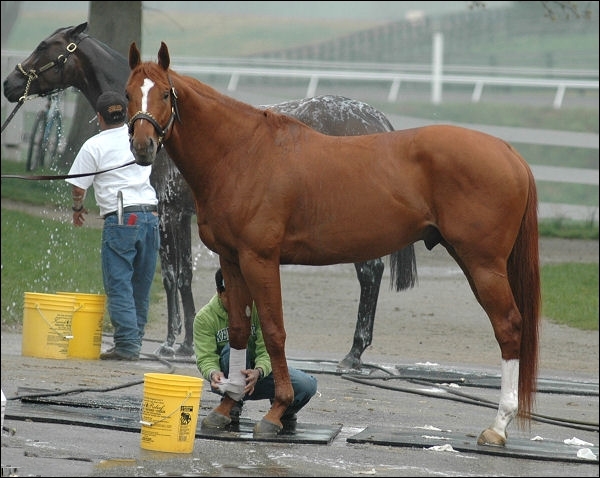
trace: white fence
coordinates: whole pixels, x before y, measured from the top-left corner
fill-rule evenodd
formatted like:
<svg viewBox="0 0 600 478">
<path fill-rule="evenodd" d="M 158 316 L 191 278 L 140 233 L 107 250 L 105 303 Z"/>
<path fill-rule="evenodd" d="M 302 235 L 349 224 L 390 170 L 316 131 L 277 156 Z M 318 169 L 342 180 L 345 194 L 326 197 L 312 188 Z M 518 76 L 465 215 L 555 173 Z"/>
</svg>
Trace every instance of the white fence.
<svg viewBox="0 0 600 478">
<path fill-rule="evenodd" d="M 432 72 L 432 65 L 393 65 L 347 64 L 308 62 L 294 62 L 240 59 L 192 59 L 172 58 L 172 67 L 175 71 L 195 77 L 212 76 L 228 76 L 227 91 L 235 97 L 241 77 L 303 79 L 308 81 L 305 97 L 316 96 L 320 79 L 337 80 L 345 82 L 368 82 L 390 83 L 387 101 L 396 102 L 401 83 L 422 83 L 431 84 L 431 101 L 441 101 L 442 86 L 454 84 L 473 86 L 471 100 L 476 103 L 480 100 L 485 86 L 525 87 L 535 91 L 555 89 L 553 108 L 561 108 L 566 89 L 573 89 L 596 92 L 595 106 L 598 105 L 597 93 L 599 88 L 598 70 L 576 71 L 564 71 L 529 69 L 504 69 L 513 76 L 499 75 L 499 69 L 447 66 L 445 70 L 453 73 Z M 599 150 L 598 134 L 534 130 L 476 125 L 477 129 L 484 130 L 510 142 L 578 147 Z M 536 165 L 532 168 L 537 181 L 565 182 L 599 186 L 598 169 L 562 168 Z M 540 204 L 540 217 L 565 217 L 598 222 L 598 207 L 555 204 Z M 3 156 L 8 148 L 20 146 L 27 135 L 17 126 L 24 110 L 41 110 L 43 103 L 39 100 L 27 102 L 15 119 L 15 125 L 11 125 L 2 135 Z M 2 50 L 2 73 L 3 79 L 28 53 Z M 70 92 L 63 106 L 65 116 L 72 116 L 74 93 Z M 13 107 L 2 97 L 2 122 L 7 117 Z M 409 127 L 391 120 L 397 129 Z M 268 104 L 273 101 L 265 101 L 260 104 Z"/>
<path fill-rule="evenodd" d="M 589 90 L 598 91 L 599 87 L 599 80 L 591 80 L 560 78 L 533 78 L 496 76 L 444 74 L 440 73 L 412 73 L 396 72 L 341 70 L 283 68 L 204 65 L 174 64 L 173 69 L 179 72 L 190 76 L 207 75 L 222 75 L 230 77 L 227 90 L 231 92 L 236 90 L 241 77 L 286 78 L 307 80 L 308 84 L 305 96 L 311 97 L 316 95 L 319 81 L 323 79 L 347 81 L 370 81 L 390 84 L 387 100 L 391 102 L 397 101 L 401 83 L 423 83 L 431 85 L 433 103 L 440 103 L 442 89 L 440 85 L 465 85 L 472 86 L 473 90 L 470 100 L 475 103 L 480 101 L 485 86 L 504 86 L 522 87 L 536 89 L 551 89 L 555 90 L 553 105 L 554 109 L 560 109 L 567 89 Z"/>
</svg>

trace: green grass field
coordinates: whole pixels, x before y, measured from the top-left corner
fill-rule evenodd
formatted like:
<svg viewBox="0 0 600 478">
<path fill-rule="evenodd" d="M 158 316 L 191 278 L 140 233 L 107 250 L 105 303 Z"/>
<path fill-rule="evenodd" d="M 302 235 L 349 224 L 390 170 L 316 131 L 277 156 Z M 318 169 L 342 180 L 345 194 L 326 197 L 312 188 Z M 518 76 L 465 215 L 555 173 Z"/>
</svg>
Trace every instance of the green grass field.
<svg viewBox="0 0 600 478">
<path fill-rule="evenodd" d="M 21 326 L 23 314 L 23 298 L 25 292 L 54 293 L 61 291 L 88 293 L 103 293 L 100 263 L 100 250 L 101 230 L 89 228 L 74 228 L 72 224 L 36 217 L 2 208 L 2 268 L 1 313 L 3 326 Z M 555 322 L 586 330 L 598 330 L 598 264 L 560 264 L 542 266 L 542 291 L 544 315 Z M 156 302 L 165 296 L 158 264 L 152 291 L 152 301 Z"/>
</svg>

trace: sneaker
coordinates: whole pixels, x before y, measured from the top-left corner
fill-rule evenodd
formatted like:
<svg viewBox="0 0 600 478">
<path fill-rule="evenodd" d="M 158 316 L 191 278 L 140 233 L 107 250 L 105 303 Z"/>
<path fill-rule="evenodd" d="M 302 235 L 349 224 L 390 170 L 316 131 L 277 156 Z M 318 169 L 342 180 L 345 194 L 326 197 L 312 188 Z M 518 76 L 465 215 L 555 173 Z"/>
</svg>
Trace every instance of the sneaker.
<svg viewBox="0 0 600 478">
<path fill-rule="evenodd" d="M 100 360 L 108 360 L 131 361 L 136 361 L 140 359 L 138 354 L 133 355 L 125 354 L 119 352 L 114 347 L 100 354 Z"/>
<path fill-rule="evenodd" d="M 243 408 L 243 401 L 239 401 L 234 404 L 234 405 L 232 409 L 231 408 L 230 416 L 232 423 L 239 423 Z"/>
<path fill-rule="evenodd" d="M 296 414 L 292 414 L 290 415 L 286 415 L 282 416 L 281 421 L 281 422 L 283 426 L 283 430 L 281 430 L 285 433 L 291 433 L 296 431 L 297 419 L 297 418 Z"/>
</svg>

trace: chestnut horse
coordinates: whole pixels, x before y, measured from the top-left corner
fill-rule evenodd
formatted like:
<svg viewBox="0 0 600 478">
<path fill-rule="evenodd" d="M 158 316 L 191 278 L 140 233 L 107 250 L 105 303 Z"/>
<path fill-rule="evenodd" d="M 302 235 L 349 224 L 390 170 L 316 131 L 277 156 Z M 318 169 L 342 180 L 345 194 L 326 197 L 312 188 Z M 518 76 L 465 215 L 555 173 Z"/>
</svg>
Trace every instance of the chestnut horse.
<svg viewBox="0 0 600 478">
<path fill-rule="evenodd" d="M 540 293 L 536 186 L 527 162 L 505 141 L 477 131 L 446 124 L 360 136 L 329 137 L 286 115 L 249 105 L 224 95 L 200 81 L 171 70 L 168 46 L 162 41 L 157 62 L 143 62 L 135 42 L 130 45 L 129 60 L 131 71 L 126 87 L 131 145 L 138 164 L 151 165 L 163 145 L 189 184 L 194 195 L 199 235 L 204 244 L 218 255 L 229 293 L 231 362 L 243 363 L 250 330 L 249 316 L 253 300 L 256 304 L 266 345 L 272 362 L 276 393 L 269 411 L 254 427 L 254 437 L 274 436 L 282 430 L 281 417 L 294 397 L 285 355 L 285 333 L 280 278 L 280 264 L 323 265 L 364 261 L 383 256 L 422 239 L 429 250 L 440 243 L 462 268 L 477 300 L 488 316 L 501 351 L 501 387 L 498 411 L 493 424 L 480 433 L 478 444 L 505 445 L 507 427 L 516 415 L 522 425 L 531 418 L 537 373 Z M 228 425 L 234 401 L 243 395 L 244 379 L 240 371 L 230 370 L 231 391 L 203 421 L 203 426 L 219 428 Z"/>
<path fill-rule="evenodd" d="M 100 93 L 109 90 L 123 91 L 130 71 L 125 57 L 104 43 L 86 33 L 87 23 L 76 26 L 60 28 L 41 42 L 38 46 L 4 81 L 4 94 L 9 101 L 15 102 L 32 95 L 43 96 L 70 86 L 78 88 L 94 108 Z M 165 152 L 161 151 L 152 167 L 151 181 L 158 195 L 161 240 L 160 255 L 162 278 L 167 300 L 167 338 L 155 353 L 164 356 L 188 356 L 193 354 L 193 324 L 195 309 L 192 287 L 193 268 L 192 264 L 191 219 L 195 212 L 194 200 L 186 182 Z M 367 104 L 343 97 L 327 95 L 270 105 L 270 108 L 294 117 L 323 133 L 333 135 L 355 135 L 389 131 L 394 129 L 384 114 Z M 354 337 L 350 351 L 338 364 L 342 370 L 360 368 L 362 354 L 372 342 L 375 314 L 384 265 L 381 257 L 354 264 L 360 287 L 360 296 Z M 391 273 L 397 290 L 403 290 L 414 286 L 417 274 L 414 247 L 410 245 L 392 253 Z M 184 339 L 178 348 L 173 347 L 178 336 L 184 326 Z"/>
</svg>

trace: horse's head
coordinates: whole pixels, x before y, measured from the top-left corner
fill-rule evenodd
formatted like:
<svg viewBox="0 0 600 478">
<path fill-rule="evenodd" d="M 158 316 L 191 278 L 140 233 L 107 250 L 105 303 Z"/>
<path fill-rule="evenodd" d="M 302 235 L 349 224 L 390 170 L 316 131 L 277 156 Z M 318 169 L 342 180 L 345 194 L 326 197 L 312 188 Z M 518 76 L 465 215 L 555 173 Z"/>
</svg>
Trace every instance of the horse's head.
<svg viewBox="0 0 600 478">
<path fill-rule="evenodd" d="M 27 59 L 17 65 L 14 71 L 9 74 L 4 81 L 4 94 L 8 101 L 16 102 L 31 95 L 39 95 L 43 96 L 58 90 L 62 90 L 73 84 L 71 76 L 76 75 L 77 66 L 75 60 L 69 60 L 77 48 L 78 44 L 85 36 L 81 35 L 87 28 L 87 23 L 83 23 L 75 27 L 60 28 L 40 43 Z"/>
<path fill-rule="evenodd" d="M 143 165 L 151 165 L 162 145 L 163 140 L 167 138 L 177 114 L 176 93 L 169 75 L 170 56 L 166 44 L 162 41 L 158 54 L 158 63 L 148 62 L 142 63 L 140 53 L 134 41 L 130 46 L 129 57 L 129 63 L 131 71 L 126 88 L 126 93 L 128 101 L 129 127 L 131 149 L 138 164 Z"/>
</svg>

